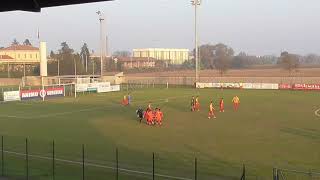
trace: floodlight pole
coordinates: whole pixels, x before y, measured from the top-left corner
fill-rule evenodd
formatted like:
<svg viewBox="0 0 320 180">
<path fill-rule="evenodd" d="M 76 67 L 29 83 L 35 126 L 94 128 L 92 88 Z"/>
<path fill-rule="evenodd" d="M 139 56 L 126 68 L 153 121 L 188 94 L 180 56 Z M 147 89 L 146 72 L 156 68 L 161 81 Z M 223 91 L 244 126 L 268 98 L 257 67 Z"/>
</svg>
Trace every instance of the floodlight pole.
<svg viewBox="0 0 320 180">
<path fill-rule="evenodd" d="M 194 16 L 195 20 L 195 63 L 196 65 L 195 70 L 196 68 L 195 73 L 195 81 L 197 82 L 199 79 L 199 56 L 198 49 L 199 51 L 198 44 L 198 35 L 197 18 L 197 12 L 198 6 L 202 5 L 201 4 L 201 0 L 192 0 L 191 2 L 192 4 L 195 8 L 195 18 Z"/>
<path fill-rule="evenodd" d="M 106 20 L 103 18 L 103 14 L 99 11 L 96 13 L 99 15 L 100 27 L 100 59 L 101 63 L 100 61 L 101 65 L 100 69 L 101 73 L 100 71 L 101 78 L 103 75 L 103 37 L 104 39 L 103 34 L 103 25 L 102 21 Z"/>
<path fill-rule="evenodd" d="M 86 74 L 88 71 L 88 56 L 86 51 Z"/>
</svg>

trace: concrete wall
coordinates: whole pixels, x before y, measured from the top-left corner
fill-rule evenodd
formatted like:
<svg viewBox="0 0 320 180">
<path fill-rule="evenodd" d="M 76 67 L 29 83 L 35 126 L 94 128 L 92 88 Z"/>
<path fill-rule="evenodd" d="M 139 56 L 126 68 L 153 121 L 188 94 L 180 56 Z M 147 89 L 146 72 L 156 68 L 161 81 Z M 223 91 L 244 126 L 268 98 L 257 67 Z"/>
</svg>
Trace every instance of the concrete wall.
<svg viewBox="0 0 320 180">
<path fill-rule="evenodd" d="M 0 86 L 19 86 L 21 83 L 21 79 L 19 78 L 0 78 Z"/>
</svg>

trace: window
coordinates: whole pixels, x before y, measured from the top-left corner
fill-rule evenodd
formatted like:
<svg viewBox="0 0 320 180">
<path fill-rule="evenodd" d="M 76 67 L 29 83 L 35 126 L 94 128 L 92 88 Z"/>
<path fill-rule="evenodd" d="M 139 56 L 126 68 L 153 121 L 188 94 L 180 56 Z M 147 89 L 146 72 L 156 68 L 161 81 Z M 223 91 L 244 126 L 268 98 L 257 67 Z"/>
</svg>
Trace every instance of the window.
<svg viewBox="0 0 320 180">
<path fill-rule="evenodd" d="M 32 54 L 30 54 L 29 57 L 32 58 Z"/>
<path fill-rule="evenodd" d="M 20 54 L 18 54 L 18 58 L 20 58 Z"/>
<path fill-rule="evenodd" d="M 36 55 L 36 60 L 38 57 L 36 53 Z"/>
<path fill-rule="evenodd" d="M 27 58 L 27 56 L 28 55 L 24 54 L 24 58 Z"/>
</svg>

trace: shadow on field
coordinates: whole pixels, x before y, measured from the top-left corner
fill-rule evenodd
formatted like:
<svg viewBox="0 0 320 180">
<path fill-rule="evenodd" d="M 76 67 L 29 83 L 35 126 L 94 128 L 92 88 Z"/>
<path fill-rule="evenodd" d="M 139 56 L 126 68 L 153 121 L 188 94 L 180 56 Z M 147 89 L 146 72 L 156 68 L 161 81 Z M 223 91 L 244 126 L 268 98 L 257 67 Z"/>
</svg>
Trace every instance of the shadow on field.
<svg viewBox="0 0 320 180">
<path fill-rule="evenodd" d="M 289 128 L 284 128 L 279 131 L 289 134 L 298 136 L 314 140 L 320 140 L 320 130 L 312 129 L 305 129 Z"/>
</svg>

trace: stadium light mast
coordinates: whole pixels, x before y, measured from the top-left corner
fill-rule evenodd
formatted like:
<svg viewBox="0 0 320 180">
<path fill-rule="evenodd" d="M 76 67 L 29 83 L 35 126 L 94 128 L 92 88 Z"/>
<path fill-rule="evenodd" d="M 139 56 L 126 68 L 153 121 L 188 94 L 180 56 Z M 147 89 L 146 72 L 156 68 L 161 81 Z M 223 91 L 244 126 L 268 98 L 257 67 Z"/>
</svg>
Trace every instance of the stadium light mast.
<svg viewBox="0 0 320 180">
<path fill-rule="evenodd" d="M 99 15 L 100 27 L 100 61 L 101 61 L 100 63 L 101 65 L 100 69 L 101 73 L 100 71 L 101 78 L 103 75 L 103 45 L 104 47 L 103 42 L 104 44 L 103 37 L 104 39 L 103 34 L 103 21 L 105 20 L 102 13 L 100 12 L 102 11 L 99 11 L 95 12 Z"/>
<path fill-rule="evenodd" d="M 199 79 L 199 56 L 198 49 L 199 51 L 198 44 L 198 33 L 197 16 L 197 12 L 198 6 L 202 5 L 201 4 L 201 0 L 191 0 L 192 5 L 195 7 L 195 14 L 194 18 L 195 22 L 194 20 L 195 26 L 195 61 L 196 65 L 195 69 L 196 67 L 195 74 L 195 81 L 197 82 Z"/>
</svg>

